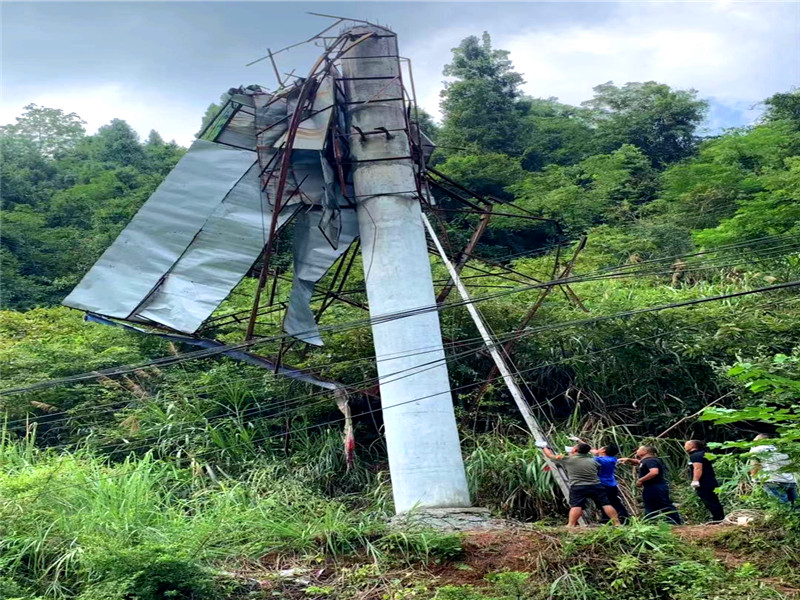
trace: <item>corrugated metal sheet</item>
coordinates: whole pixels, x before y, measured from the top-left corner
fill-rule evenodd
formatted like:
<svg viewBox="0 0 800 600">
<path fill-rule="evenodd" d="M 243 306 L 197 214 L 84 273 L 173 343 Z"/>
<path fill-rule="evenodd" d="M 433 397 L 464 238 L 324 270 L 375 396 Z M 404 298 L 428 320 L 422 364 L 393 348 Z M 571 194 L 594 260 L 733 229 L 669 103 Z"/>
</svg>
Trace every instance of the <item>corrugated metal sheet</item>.
<svg viewBox="0 0 800 600">
<path fill-rule="evenodd" d="M 229 192 L 164 278 L 162 282 L 135 313 L 132 320 L 153 321 L 183 332 L 195 332 L 244 277 L 263 249 L 272 217 L 271 207 L 262 207 L 259 190 L 259 167 L 256 163 Z M 298 207 L 294 205 L 285 208 L 277 221 L 280 228 Z"/>
<path fill-rule="evenodd" d="M 159 324 L 184 333 L 195 333 L 244 277 L 263 250 L 271 221 L 277 177 L 268 177 L 270 169 L 279 167 L 290 115 L 296 107 L 300 87 L 286 89 L 275 96 L 256 86 L 231 90 L 226 105 L 121 234 L 63 303 L 96 314 L 143 323 Z M 345 201 L 334 173 L 324 153 L 336 101 L 333 75 L 320 81 L 308 116 L 301 122 L 295 140 L 292 162 L 282 202 L 285 207 L 278 219 L 279 229 L 300 209 L 295 228 L 294 283 L 284 323 L 286 331 L 312 344 L 323 344 L 309 304 L 315 285 L 359 234 L 355 209 L 338 209 Z"/>
<path fill-rule="evenodd" d="M 227 123 L 213 141 L 253 151 L 257 150 L 256 149 L 255 120 L 254 109 L 244 106 L 239 106 L 228 118 Z"/>
<path fill-rule="evenodd" d="M 300 122 L 295 138 L 293 148 L 297 150 L 312 150 L 323 151 L 334 107 L 334 99 L 333 76 L 328 76 L 321 80 L 315 95 L 310 116 Z M 280 148 L 285 144 L 287 135 L 285 131 L 273 144 L 273 148 Z"/>
<path fill-rule="evenodd" d="M 340 229 L 339 245 L 336 249 L 331 246 L 319 225 L 322 217 L 322 210 L 315 209 L 298 215 L 294 231 L 294 273 L 293 284 L 288 307 L 284 321 L 284 331 L 297 338 L 314 345 L 323 345 L 315 318 L 309 304 L 316 284 L 358 236 L 358 223 L 355 209 L 344 209 L 339 211 Z"/>
<path fill-rule="evenodd" d="M 165 276 L 194 240 L 201 228 L 234 186 L 253 165 L 256 159 L 255 153 L 197 139 L 187 153 L 137 213 L 125 229 L 63 302 L 67 306 L 118 318 L 128 318 L 160 284 Z"/>
</svg>

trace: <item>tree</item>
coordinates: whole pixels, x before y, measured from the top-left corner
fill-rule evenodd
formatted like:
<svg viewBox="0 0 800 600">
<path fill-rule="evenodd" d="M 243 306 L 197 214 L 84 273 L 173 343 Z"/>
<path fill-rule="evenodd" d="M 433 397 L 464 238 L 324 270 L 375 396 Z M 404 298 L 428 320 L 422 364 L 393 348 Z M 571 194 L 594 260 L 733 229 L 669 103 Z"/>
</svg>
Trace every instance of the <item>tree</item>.
<svg viewBox="0 0 800 600">
<path fill-rule="evenodd" d="M 143 148 L 146 161 L 146 171 L 166 176 L 171 171 L 183 155 L 186 152 L 174 142 L 166 143 L 160 135 L 152 129 Z"/>
<path fill-rule="evenodd" d="M 573 233 L 583 232 L 590 227 L 604 223 L 623 223 L 632 221 L 639 207 L 654 198 L 656 186 L 655 174 L 647 157 L 637 147 L 626 145 L 609 154 L 591 156 L 571 167 L 549 166 L 539 173 L 530 174 L 522 183 L 511 189 L 516 193 L 518 204 L 562 223 L 565 229 Z"/>
<path fill-rule="evenodd" d="M 592 150 L 594 132 L 591 120 L 591 111 L 581 108 L 560 103 L 554 98 L 546 99 L 523 99 L 519 104 L 526 107 L 523 119 L 525 126 L 523 130 L 527 139 L 522 158 L 522 166 L 528 171 L 539 171 L 549 164 L 568 165 L 574 164 L 587 157 Z"/>
<path fill-rule="evenodd" d="M 51 158 L 58 153 L 73 147 L 85 134 L 85 122 L 75 112 L 66 114 L 63 110 L 41 107 L 33 103 L 25 106 L 23 115 L 16 118 L 17 124 L 3 126 L 3 133 L 15 135 L 31 140 L 42 155 Z"/>
<path fill-rule="evenodd" d="M 146 141 L 146 146 L 160 147 L 165 145 L 165 142 L 161 135 L 154 129 L 150 131 L 150 132 Z"/>
<path fill-rule="evenodd" d="M 760 429 L 768 429 L 775 432 L 770 444 L 774 444 L 782 452 L 788 455 L 793 467 L 788 472 L 800 472 L 800 384 L 800 347 L 791 354 L 779 354 L 769 357 L 761 356 L 752 361 L 739 361 L 727 371 L 742 396 L 749 398 L 737 408 L 710 408 L 705 410 L 700 419 L 720 425 L 735 423 L 757 424 Z M 764 443 L 743 441 L 723 443 L 724 448 L 747 449 Z M 744 460 L 751 458 L 749 454 L 739 455 Z"/>
<path fill-rule="evenodd" d="M 521 75 L 513 71 L 508 51 L 492 49 L 490 34 L 485 32 L 480 40 L 474 36 L 467 37 L 453 51 L 453 60 L 444 68 L 443 75 L 456 79 L 446 83 L 441 94 L 441 107 L 444 119 L 438 141 L 446 155 L 465 147 L 469 153 L 494 152 L 516 155 L 522 151 L 519 140 L 521 114 L 516 102 L 519 95 L 518 87 L 524 82 Z"/>
<path fill-rule="evenodd" d="M 418 125 L 423 134 L 433 141 L 435 142 L 438 136 L 440 126 L 436 123 L 431 115 L 423 109 L 418 107 L 410 112 L 410 116 L 411 122 Z"/>
<path fill-rule="evenodd" d="M 3 282 L 0 302 L 3 306 L 21 309 L 58 303 L 113 240 L 183 154 L 183 150 L 173 143 L 165 144 L 157 132 L 151 132 L 147 144 L 141 145 L 135 132 L 124 121 L 114 120 L 93 136 L 85 136 L 75 117 L 53 109 L 41 109 L 30 104 L 17 124 L 0 129 L 0 185 L 2 189 L 3 226 L 0 253 Z"/>
<path fill-rule="evenodd" d="M 661 180 L 662 190 L 658 203 L 659 209 L 672 221 L 690 229 L 704 229 L 708 232 L 701 235 L 703 244 L 726 239 L 733 242 L 732 236 L 742 235 L 746 239 L 745 231 L 750 230 L 755 237 L 769 234 L 770 229 L 780 234 L 795 223 L 790 217 L 797 188 L 791 173 L 797 168 L 790 159 L 800 153 L 800 133 L 793 124 L 783 119 L 754 127 L 731 131 L 725 135 L 702 144 L 696 157 L 670 167 L 663 172 Z M 715 235 L 712 229 L 741 212 L 736 221 L 724 226 Z"/>
<path fill-rule="evenodd" d="M 230 97 L 229 93 L 225 93 L 220 96 L 218 103 L 211 103 L 207 108 L 201 120 L 201 127 L 195 135 L 199 137 L 201 133 L 203 133 L 208 125 L 214 120 L 228 101 Z"/>
<path fill-rule="evenodd" d="M 695 151 L 697 140 L 694 132 L 703 119 L 707 108 L 707 101 L 698 99 L 696 90 L 674 90 L 667 85 L 651 81 L 643 83 L 628 83 L 621 87 L 608 82 L 595 87 L 593 99 L 582 104 L 588 108 L 592 109 L 597 123 L 596 139 L 598 148 L 601 152 L 611 152 L 625 144 L 635 145 L 645 153 L 655 167 L 663 167 L 687 157 Z"/>
<path fill-rule="evenodd" d="M 52 187 L 56 169 L 52 161 L 44 157 L 35 142 L 28 137 L 13 132 L 8 129 L 3 129 L 0 133 L 0 155 L 2 159 L 0 163 L 0 184 L 2 208 L 6 210 L 18 204 L 36 205 L 43 202 Z"/>
<path fill-rule="evenodd" d="M 139 136 L 124 120 L 114 119 L 111 123 L 100 128 L 95 138 L 96 142 L 96 158 L 101 161 L 124 166 L 142 166 L 145 157 L 143 148 L 139 142 Z"/>
<path fill-rule="evenodd" d="M 444 173 L 479 195 L 490 196 L 506 201 L 514 200 L 512 194 L 506 191 L 508 187 L 521 181 L 525 174 L 518 160 L 503 154 L 484 154 L 480 155 L 460 155 L 452 156 L 438 168 Z"/>
<path fill-rule="evenodd" d="M 800 90 L 795 90 L 791 92 L 777 93 L 764 101 L 766 108 L 763 118 L 765 122 L 784 120 L 790 121 L 800 128 Z"/>
<path fill-rule="evenodd" d="M 763 238 L 769 236 L 781 236 L 792 235 L 795 240 L 800 238 L 800 165 L 800 156 L 786 158 L 786 169 L 778 169 L 770 170 L 756 180 L 764 190 L 741 202 L 732 217 L 721 222 L 717 227 L 699 231 L 695 235 L 696 242 L 707 247 L 711 247 Z M 787 239 L 781 238 L 775 244 L 785 243 Z"/>
</svg>

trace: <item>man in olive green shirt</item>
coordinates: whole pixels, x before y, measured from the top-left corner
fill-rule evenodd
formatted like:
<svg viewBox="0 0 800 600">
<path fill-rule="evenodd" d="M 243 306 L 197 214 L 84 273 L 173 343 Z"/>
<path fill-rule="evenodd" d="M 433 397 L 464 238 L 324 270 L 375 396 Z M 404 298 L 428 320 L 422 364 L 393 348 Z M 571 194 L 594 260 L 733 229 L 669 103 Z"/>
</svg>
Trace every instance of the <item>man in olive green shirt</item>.
<svg viewBox="0 0 800 600">
<path fill-rule="evenodd" d="M 605 490 L 601 484 L 598 476 L 599 466 L 590 452 L 591 448 L 588 444 L 580 443 L 573 447 L 569 456 L 555 455 L 545 443 L 538 443 L 546 457 L 565 469 L 569 480 L 570 490 L 568 527 L 576 527 L 589 499 L 599 506 L 615 525 L 620 525 L 617 511 L 609 503 Z"/>
</svg>

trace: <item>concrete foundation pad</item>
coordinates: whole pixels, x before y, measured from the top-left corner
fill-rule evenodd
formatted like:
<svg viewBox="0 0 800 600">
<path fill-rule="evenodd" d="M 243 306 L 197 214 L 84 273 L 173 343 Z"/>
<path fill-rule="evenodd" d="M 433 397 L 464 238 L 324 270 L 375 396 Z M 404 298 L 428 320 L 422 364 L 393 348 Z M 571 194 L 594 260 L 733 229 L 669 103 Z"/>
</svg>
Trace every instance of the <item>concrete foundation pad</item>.
<svg viewBox="0 0 800 600">
<path fill-rule="evenodd" d="M 390 528 L 400 530 L 413 530 L 432 529 L 445 532 L 452 532 L 482 530 L 507 529 L 512 524 L 506 520 L 493 518 L 488 509 L 476 507 L 468 508 L 429 508 L 419 509 L 396 515 L 390 519 Z"/>
</svg>

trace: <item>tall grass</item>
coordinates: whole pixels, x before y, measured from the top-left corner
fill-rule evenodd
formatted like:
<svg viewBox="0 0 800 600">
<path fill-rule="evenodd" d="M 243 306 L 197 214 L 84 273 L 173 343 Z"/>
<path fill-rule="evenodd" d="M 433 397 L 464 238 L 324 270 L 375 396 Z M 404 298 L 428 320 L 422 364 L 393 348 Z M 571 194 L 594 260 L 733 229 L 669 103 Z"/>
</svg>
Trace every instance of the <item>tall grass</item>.
<svg viewBox="0 0 800 600">
<path fill-rule="evenodd" d="M 397 536 L 386 531 L 386 519 L 391 507 L 388 479 L 358 463 L 347 472 L 343 460 L 340 434 L 332 432 L 313 438 L 297 438 L 295 455 L 251 454 L 235 480 L 223 474 L 211 479 L 206 469 L 183 468 L 148 453 L 114 463 L 86 449 L 59 454 L 38 450 L 29 442 L 10 442 L 7 435 L 0 442 L 0 521 L 4 526 L 0 543 L 0 597 L 96 600 L 125 600 L 133 595 L 142 600 L 170 597 L 203 600 L 220 597 L 216 580 L 221 565 L 256 563 L 264 558 L 327 556 L 329 560 L 348 555 L 375 562 L 403 560 L 407 564 L 453 555 L 460 550 L 457 539 L 421 531 Z"/>
<path fill-rule="evenodd" d="M 2 443 L 2 462 L 0 516 L 3 526 L 0 567 L 5 576 L 49 598 L 70 598 L 89 582 L 125 580 L 143 568 L 161 563 L 165 556 L 182 562 L 188 569 L 235 557 L 256 559 L 267 554 L 324 552 L 333 556 L 372 549 L 372 540 L 383 528 L 379 513 L 354 511 L 341 502 L 326 498 L 287 474 L 275 463 L 254 464 L 250 475 L 240 480 L 221 479 L 217 484 L 148 455 L 111 465 L 85 450 L 59 456 L 33 452 L 29 445 Z"/>
<path fill-rule="evenodd" d="M 553 514 L 553 509 L 557 502 L 552 475 L 546 470 L 541 451 L 530 442 L 524 443 L 516 443 L 505 437 L 497 436 L 480 436 L 473 440 L 475 447 L 467 456 L 465 463 L 469 487 L 474 501 L 477 505 L 486 506 L 499 510 L 506 515 L 521 519 L 540 519 Z"/>
</svg>

